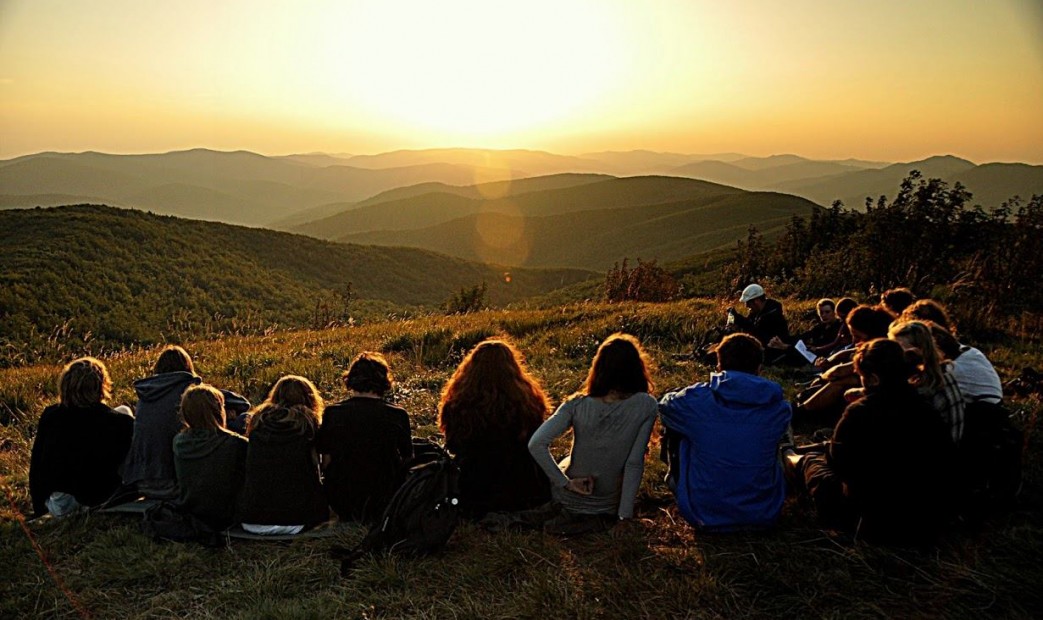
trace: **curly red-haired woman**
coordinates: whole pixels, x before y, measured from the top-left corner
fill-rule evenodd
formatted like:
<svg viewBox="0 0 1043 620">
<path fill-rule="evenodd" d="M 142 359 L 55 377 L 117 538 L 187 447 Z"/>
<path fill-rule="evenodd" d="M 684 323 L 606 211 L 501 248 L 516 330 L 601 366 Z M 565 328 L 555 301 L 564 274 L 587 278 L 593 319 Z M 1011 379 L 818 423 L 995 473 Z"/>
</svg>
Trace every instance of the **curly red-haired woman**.
<svg viewBox="0 0 1043 620">
<path fill-rule="evenodd" d="M 481 342 L 466 356 L 444 388 L 439 406 L 439 425 L 445 437 L 447 449 L 454 454 L 461 471 L 460 488 L 463 511 L 477 519 L 488 512 L 513 511 L 534 507 L 550 500 L 548 481 L 527 450 L 528 441 L 547 416 L 549 405 L 544 392 L 527 370 L 521 353 L 507 341 L 494 339 Z"/>
</svg>

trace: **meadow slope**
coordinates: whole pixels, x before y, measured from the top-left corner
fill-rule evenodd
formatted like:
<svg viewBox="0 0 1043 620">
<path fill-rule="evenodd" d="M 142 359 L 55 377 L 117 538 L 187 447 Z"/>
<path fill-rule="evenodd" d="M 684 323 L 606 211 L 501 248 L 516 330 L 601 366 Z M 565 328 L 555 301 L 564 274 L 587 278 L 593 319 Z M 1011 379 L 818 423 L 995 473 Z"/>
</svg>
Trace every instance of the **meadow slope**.
<svg viewBox="0 0 1043 620">
<path fill-rule="evenodd" d="M 927 552 L 868 547 L 817 529 L 807 506 L 793 498 L 787 502 L 778 528 L 771 532 L 710 535 L 696 532 L 683 523 L 661 481 L 663 470 L 653 441 L 638 501 L 637 519 L 606 534 L 577 539 L 560 539 L 533 533 L 489 534 L 468 523 L 460 527 L 443 556 L 413 560 L 382 556 L 363 561 L 347 580 L 325 554 L 332 544 L 352 545 L 364 534 L 359 526 L 345 526 L 331 539 L 298 540 L 290 544 L 238 542 L 222 549 L 151 541 L 139 533 L 136 517 L 101 515 L 19 525 L 28 508 L 26 479 L 30 444 L 41 408 L 55 399 L 59 366 L 0 369 L 0 470 L 7 500 L 0 512 L 0 558 L 6 577 L 0 581 L 0 617 L 77 617 L 79 609 L 97 618 L 191 617 L 208 618 L 466 618 L 838 617 L 1038 617 L 1043 611 L 1041 487 L 1040 427 L 1033 423 L 1043 407 L 1037 399 L 1013 399 L 1018 423 L 1029 428 L 1026 487 L 1018 510 L 992 518 L 979 529 L 956 527 L 936 550 Z M 582 304 L 532 311 L 492 311 L 464 316 L 433 316 L 353 327 L 185 342 L 205 379 L 258 401 L 281 373 L 309 375 L 329 400 L 344 397 L 338 373 L 363 348 L 386 351 L 398 381 L 392 397 L 411 413 L 415 435 L 434 434 L 436 397 L 463 352 L 483 337 L 503 334 L 515 340 L 555 403 L 577 389 L 600 339 L 620 329 L 641 337 L 656 362 L 656 393 L 706 375 L 706 366 L 673 357 L 718 320 L 724 304 L 703 299 L 665 304 Z M 1038 343 L 1009 335 L 995 342 L 976 343 L 989 353 L 1006 379 L 1025 365 L 1043 365 Z M 132 380 L 147 374 L 156 350 L 133 350 L 105 356 L 115 380 L 115 402 L 130 401 Z M 787 301 L 791 316 L 799 325 L 812 303 Z M 789 387 L 797 375 L 768 371 Z M 560 440 L 554 450 L 562 455 L 568 443 Z"/>
</svg>

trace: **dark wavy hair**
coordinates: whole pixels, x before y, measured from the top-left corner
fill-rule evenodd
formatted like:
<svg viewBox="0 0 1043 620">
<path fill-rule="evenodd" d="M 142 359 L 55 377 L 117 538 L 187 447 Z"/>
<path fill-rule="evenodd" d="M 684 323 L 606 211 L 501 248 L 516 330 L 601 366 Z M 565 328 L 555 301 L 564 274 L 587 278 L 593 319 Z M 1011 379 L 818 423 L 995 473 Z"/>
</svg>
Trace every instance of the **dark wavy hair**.
<svg viewBox="0 0 1043 620">
<path fill-rule="evenodd" d="M 387 362 L 382 354 L 367 351 L 358 355 L 351 364 L 350 369 L 341 375 L 345 385 L 348 389 L 357 392 L 366 392 L 378 394 L 382 396 L 391 390 L 393 383 L 393 379 Z"/>
<path fill-rule="evenodd" d="M 880 379 L 881 387 L 891 387 L 907 385 L 914 369 L 907 361 L 903 348 L 896 341 L 883 338 L 877 338 L 860 344 L 853 359 L 855 371 L 861 376 L 875 375 Z"/>
<path fill-rule="evenodd" d="M 915 302 L 905 309 L 899 318 L 903 322 L 916 320 L 933 322 L 956 336 L 957 331 L 945 307 L 938 301 L 931 299 L 922 299 Z"/>
<path fill-rule="evenodd" d="M 889 327 L 894 319 L 889 312 L 879 307 L 866 305 L 860 305 L 852 310 L 846 317 L 846 324 L 850 330 L 856 330 L 867 336 L 866 340 L 887 337 Z"/>
<path fill-rule="evenodd" d="M 649 372 L 650 362 L 639 341 L 632 335 L 621 333 L 616 333 L 609 336 L 599 347 L 593 360 L 582 391 L 588 396 L 597 397 L 607 396 L 610 392 L 626 395 L 643 392 L 649 393 L 655 388 Z"/>
<path fill-rule="evenodd" d="M 916 296 L 910 289 L 903 287 L 889 289 L 881 295 L 880 305 L 896 318 L 901 315 L 902 312 L 916 301 Z"/>
<path fill-rule="evenodd" d="M 505 437 L 527 440 L 543 421 L 549 410 L 549 404 L 543 390 L 526 369 L 523 356 L 515 347 L 505 340 L 491 339 L 482 342 L 475 346 L 462 361 L 443 389 L 438 409 L 438 422 L 448 444 L 467 442 L 474 438 Z"/>
</svg>

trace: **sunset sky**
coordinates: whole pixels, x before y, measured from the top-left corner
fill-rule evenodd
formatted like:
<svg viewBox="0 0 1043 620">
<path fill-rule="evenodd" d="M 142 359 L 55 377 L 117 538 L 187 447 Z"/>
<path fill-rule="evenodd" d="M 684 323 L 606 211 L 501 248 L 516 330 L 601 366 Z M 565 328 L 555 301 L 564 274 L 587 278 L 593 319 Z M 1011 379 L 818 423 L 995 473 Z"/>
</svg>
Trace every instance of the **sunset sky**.
<svg viewBox="0 0 1043 620">
<path fill-rule="evenodd" d="M 156 152 L 196 147 L 250 150 L 267 154 L 319 151 L 358 154 L 400 149 L 456 146 L 541 149 L 562 153 L 638 149 L 695 153 L 798 154 L 810 157 L 908 161 L 947 152 L 976 161 L 1043 161 L 1043 3 L 1033 0 L 792 1 L 536 0 L 509 3 L 492 0 L 344 0 L 338 1 L 200 0 L 0 0 L 0 159 L 40 151 Z"/>
</svg>

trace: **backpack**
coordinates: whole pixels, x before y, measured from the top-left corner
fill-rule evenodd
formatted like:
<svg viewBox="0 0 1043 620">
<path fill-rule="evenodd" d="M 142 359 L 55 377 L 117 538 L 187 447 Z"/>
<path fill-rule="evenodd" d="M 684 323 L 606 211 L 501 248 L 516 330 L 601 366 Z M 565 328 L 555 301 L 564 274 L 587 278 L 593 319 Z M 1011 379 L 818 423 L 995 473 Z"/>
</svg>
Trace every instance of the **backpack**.
<svg viewBox="0 0 1043 620">
<path fill-rule="evenodd" d="M 959 447 L 958 454 L 962 485 L 960 497 L 962 505 L 961 512 L 972 519 L 980 520 L 990 511 L 1008 509 L 1012 507 L 1022 487 L 1022 453 L 1025 435 L 1012 423 L 1009 410 L 1001 404 L 977 400 L 968 403 L 965 410 L 964 432 Z"/>
<path fill-rule="evenodd" d="M 456 527 L 459 517 L 459 470 L 442 446 L 428 440 L 414 440 L 414 457 L 407 465 L 409 469 L 404 481 L 394 494 L 379 521 L 371 527 L 365 538 L 353 549 L 333 548 L 330 554 L 341 561 L 341 575 L 346 576 L 360 557 L 383 551 L 414 557 L 437 553 L 443 549 Z"/>
<path fill-rule="evenodd" d="M 179 542 L 198 542 L 206 546 L 215 547 L 221 546 L 223 541 L 221 534 L 207 525 L 199 519 L 173 502 L 161 501 L 149 507 L 143 514 L 142 532 L 155 540 L 163 540 Z"/>
</svg>

